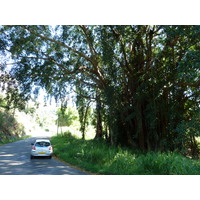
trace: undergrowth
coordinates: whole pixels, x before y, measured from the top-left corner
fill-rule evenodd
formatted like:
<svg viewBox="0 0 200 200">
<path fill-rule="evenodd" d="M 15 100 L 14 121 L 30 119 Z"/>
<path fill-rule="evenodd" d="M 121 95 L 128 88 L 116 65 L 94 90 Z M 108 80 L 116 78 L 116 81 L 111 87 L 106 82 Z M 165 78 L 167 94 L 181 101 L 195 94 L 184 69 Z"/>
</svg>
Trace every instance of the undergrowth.
<svg viewBox="0 0 200 200">
<path fill-rule="evenodd" d="M 143 153 L 136 151 L 119 147 L 113 147 L 108 145 L 105 141 L 101 140 L 83 140 L 72 136 L 69 132 L 64 134 L 52 137 L 51 140 L 54 148 L 54 152 L 56 156 L 65 161 L 72 164 L 97 174 L 124 175 L 191 175 L 200 174 L 200 164 L 199 160 L 193 160 L 185 157 L 177 153 L 171 152 L 162 153 L 158 152 L 153 152 Z"/>
<path fill-rule="evenodd" d="M 4 143 L 3 142 L 11 140 L 15 138 L 18 138 L 24 135 L 24 126 L 18 122 L 14 116 L 11 112 L 7 111 L 4 109 L 0 108 L 0 142 Z"/>
</svg>

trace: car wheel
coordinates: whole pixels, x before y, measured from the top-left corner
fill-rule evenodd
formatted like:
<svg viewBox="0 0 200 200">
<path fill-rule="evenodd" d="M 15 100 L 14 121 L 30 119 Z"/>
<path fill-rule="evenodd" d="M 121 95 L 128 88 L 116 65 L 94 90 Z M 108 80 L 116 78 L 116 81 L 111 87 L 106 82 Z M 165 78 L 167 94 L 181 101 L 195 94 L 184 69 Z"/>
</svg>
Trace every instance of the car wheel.
<svg viewBox="0 0 200 200">
<path fill-rule="evenodd" d="M 53 158 L 51 157 L 53 156 L 49 156 L 49 159 Z"/>
<path fill-rule="evenodd" d="M 34 156 L 31 155 L 30 158 L 33 159 L 34 159 Z"/>
</svg>

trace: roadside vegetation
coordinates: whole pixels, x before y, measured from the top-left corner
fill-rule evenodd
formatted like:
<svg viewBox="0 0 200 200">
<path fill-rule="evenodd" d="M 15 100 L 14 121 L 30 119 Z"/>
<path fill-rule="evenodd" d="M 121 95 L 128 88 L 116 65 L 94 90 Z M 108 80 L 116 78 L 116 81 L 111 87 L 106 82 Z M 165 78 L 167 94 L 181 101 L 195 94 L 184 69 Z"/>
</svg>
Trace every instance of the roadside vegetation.
<svg viewBox="0 0 200 200">
<path fill-rule="evenodd" d="M 132 150 L 127 148 L 117 147 L 111 146 L 107 144 L 105 140 L 100 139 L 90 140 L 84 140 L 70 134 L 70 132 L 66 132 L 57 136 L 53 136 L 51 139 L 54 149 L 54 155 L 62 160 L 86 170 L 96 174 L 115 175 L 192 175 L 196 175 L 200 174 L 200 164 L 199 160 L 190 159 L 178 153 L 174 152 L 143 152 L 136 150 Z"/>
<path fill-rule="evenodd" d="M 25 139 L 31 136 L 28 135 L 25 135 L 24 128 L 24 126 L 18 122 L 14 116 L 12 114 L 5 110 L 0 108 L 0 145 L 8 143 L 13 142 L 20 140 Z"/>
<path fill-rule="evenodd" d="M 26 135 L 21 137 L 11 139 L 7 139 L 3 140 L 0 141 L 0 145 L 6 144 L 14 142 L 25 139 L 31 137 L 30 135 Z"/>
<path fill-rule="evenodd" d="M 0 108 L 0 143 L 5 143 L 7 141 L 12 141 L 21 137 L 25 135 L 24 130 L 24 128 L 22 124 L 18 123 L 14 116 L 11 113 Z"/>
<path fill-rule="evenodd" d="M 82 25 L 68 26 L 63 25 L 53 26 L 33 26 L 25 25 L 17 26 L 0 26 L 0 55 L 3 59 L 0 63 L 0 87 L 6 94 L 6 105 L 1 105 L 6 109 L 12 110 L 14 114 L 16 109 L 25 111 L 30 117 L 31 121 L 35 121 L 40 128 L 53 133 L 62 134 L 52 138 L 55 146 L 55 154 L 62 159 L 96 173 L 103 174 L 199 174 L 199 161 L 194 160 L 200 158 L 200 152 L 198 139 L 200 135 L 200 72 L 199 68 L 200 48 L 200 26 L 158 25 L 136 25 L 86 26 Z M 43 101 L 54 99 L 58 110 L 51 111 L 44 105 L 42 110 L 38 107 L 27 107 L 26 103 L 30 100 L 36 99 L 42 87 L 47 94 Z M 93 127 L 93 140 L 88 140 L 88 127 Z M 79 138 L 73 137 L 68 134 L 63 134 L 67 131 L 73 134 L 79 132 Z M 15 127 L 1 117 L 6 124 L 2 127 Z M 77 110 L 69 109 L 70 99 Z M 14 62 L 9 70 L 9 54 Z M 3 130 L 3 135 L 9 135 L 7 131 Z M 33 127 L 28 127 L 28 132 Z"/>
<path fill-rule="evenodd" d="M 9 107 L 7 102 L 3 95 L 0 95 L 0 145 L 16 141 L 30 137 L 29 135 L 26 135 L 25 126 L 23 125 L 27 123 L 27 121 L 23 121 L 23 123 L 20 123 L 18 114 L 23 114 L 16 108 L 14 109 Z"/>
</svg>

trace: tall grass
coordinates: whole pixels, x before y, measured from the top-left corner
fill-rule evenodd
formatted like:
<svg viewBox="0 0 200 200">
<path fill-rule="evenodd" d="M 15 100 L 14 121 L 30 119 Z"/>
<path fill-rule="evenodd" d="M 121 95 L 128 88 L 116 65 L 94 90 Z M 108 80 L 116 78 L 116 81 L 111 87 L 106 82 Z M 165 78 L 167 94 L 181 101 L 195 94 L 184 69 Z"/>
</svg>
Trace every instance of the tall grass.
<svg viewBox="0 0 200 200">
<path fill-rule="evenodd" d="M 192 160 L 181 155 L 177 153 L 169 152 L 165 153 L 155 152 L 141 153 L 127 149 L 122 148 L 118 147 L 112 147 L 108 145 L 105 141 L 101 140 L 83 140 L 72 136 L 69 132 L 61 135 L 55 136 L 51 138 L 54 149 L 55 155 L 65 161 L 97 174 L 130 175 L 175 175 L 200 174 L 200 162 L 197 160 Z"/>
</svg>

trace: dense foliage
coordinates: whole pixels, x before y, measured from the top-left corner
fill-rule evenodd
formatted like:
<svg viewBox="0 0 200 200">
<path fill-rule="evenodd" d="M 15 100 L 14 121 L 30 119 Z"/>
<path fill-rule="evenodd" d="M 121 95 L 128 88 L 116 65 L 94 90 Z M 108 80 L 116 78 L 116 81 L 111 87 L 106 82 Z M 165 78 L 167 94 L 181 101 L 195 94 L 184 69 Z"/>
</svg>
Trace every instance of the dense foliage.
<svg viewBox="0 0 200 200">
<path fill-rule="evenodd" d="M 67 162 L 80 167 L 88 171 L 98 174 L 121 175 L 195 175 L 193 174 L 199 175 L 200 171 L 200 165 L 199 160 L 194 160 L 187 158 L 176 152 L 167 152 L 163 153 L 159 152 L 154 152 L 142 153 L 139 151 L 134 151 L 126 148 L 118 147 L 111 147 L 106 143 L 98 139 L 94 140 L 83 140 L 79 138 L 74 137 L 69 132 L 61 135 L 55 136 L 50 139 L 53 145 L 55 155 L 61 159 Z"/>
<path fill-rule="evenodd" d="M 5 26 L 0 28 L 1 52 L 10 52 L 14 61 L 10 75 L 20 83 L 20 91 L 24 94 L 29 94 L 34 85 L 44 87 L 50 95 L 63 102 L 70 90 L 77 92 L 77 100 L 82 128 L 84 133 L 88 110 L 87 106 L 92 101 L 96 103 L 96 137 L 105 137 L 110 143 L 137 148 L 144 150 L 178 150 L 185 153 L 189 148 L 193 155 L 198 155 L 198 150 L 195 138 L 200 133 L 199 129 L 200 79 L 200 26 Z"/>
<path fill-rule="evenodd" d="M 3 98 L 0 99 L 0 104 L 4 99 L 4 104 L 1 104 L 0 106 L 5 108 L 8 110 L 17 108 L 20 110 L 24 110 L 25 108 L 25 103 L 28 99 L 26 95 L 22 93 L 20 93 L 18 86 L 19 86 L 16 80 L 13 76 L 9 75 L 8 72 L 4 71 L 0 64 L 0 93 L 2 92 L 5 94 Z"/>
<path fill-rule="evenodd" d="M 74 121 L 76 121 L 78 118 L 78 116 L 75 109 L 71 108 L 67 108 L 63 110 L 63 108 L 59 108 L 57 112 L 57 116 L 56 123 L 57 125 L 62 127 L 63 126 L 68 126 L 68 127 L 72 125 Z"/>
<path fill-rule="evenodd" d="M 2 96 L 0 96 L 0 143 L 2 143 L 6 141 L 6 140 L 15 139 L 20 137 L 24 135 L 24 128 L 22 124 L 18 123 L 16 119 L 13 115 L 11 111 L 10 113 L 7 109 L 3 108 L 6 107 L 6 102 L 4 101 Z"/>
</svg>

